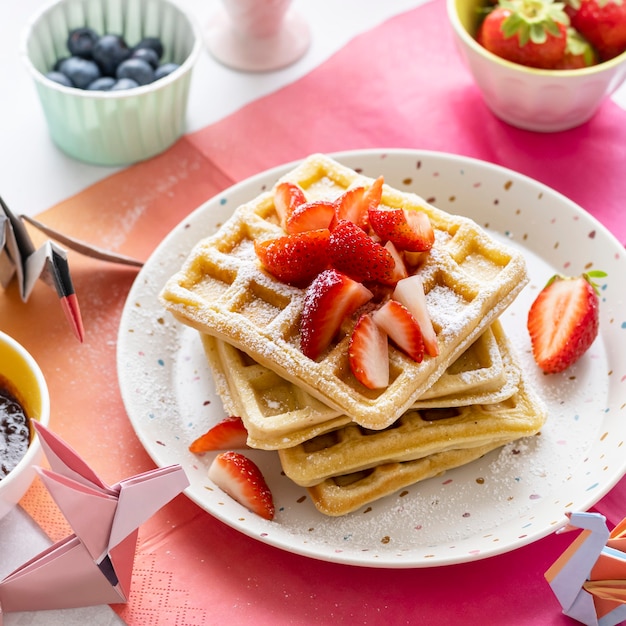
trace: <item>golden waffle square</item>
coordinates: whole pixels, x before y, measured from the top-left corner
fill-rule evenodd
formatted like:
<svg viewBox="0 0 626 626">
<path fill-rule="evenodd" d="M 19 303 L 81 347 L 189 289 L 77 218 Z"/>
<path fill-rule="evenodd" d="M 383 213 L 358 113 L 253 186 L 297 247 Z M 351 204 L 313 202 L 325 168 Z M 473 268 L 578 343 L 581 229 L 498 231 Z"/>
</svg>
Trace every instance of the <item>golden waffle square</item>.
<svg viewBox="0 0 626 626">
<path fill-rule="evenodd" d="M 373 469 L 328 479 L 317 485 L 307 488 L 310 497 L 317 510 L 328 516 L 338 517 L 353 512 L 370 503 L 424 480 L 442 475 L 447 471 L 467 464 L 502 446 L 499 442 L 481 447 L 445 451 L 412 461 L 392 462 L 378 466 Z"/>
<path fill-rule="evenodd" d="M 294 446 L 329 430 L 333 430 L 350 422 L 350 418 L 320 402 L 298 386 L 280 377 L 273 371 L 257 363 L 237 348 L 208 335 L 201 335 L 205 351 L 216 385 L 216 390 L 228 413 L 242 417 L 248 433 L 248 443 L 251 447 L 263 449 L 276 449 Z M 496 321 L 456 360 L 426 394 L 414 403 L 413 408 L 449 407 L 484 403 L 494 403 L 510 397 L 517 389 L 519 370 L 512 361 L 511 348 L 505 336 L 500 322 Z"/>
<path fill-rule="evenodd" d="M 538 433 L 548 417 L 544 405 L 523 382 L 518 392 L 509 399 L 494 405 L 477 405 L 460 409 L 457 415 L 430 420 L 436 410 L 410 411 L 393 426 L 381 431 L 367 432 L 353 424 L 291 449 L 279 451 L 282 467 L 288 477 L 300 484 L 308 484 L 308 491 L 315 505 L 322 513 L 333 516 L 343 515 L 407 486 L 468 463 L 505 444 Z"/>
<path fill-rule="evenodd" d="M 493 239 L 472 220 L 442 212 L 415 194 L 401 192 L 385 184 L 382 196 L 382 205 L 426 211 L 435 231 L 435 244 L 418 270 L 424 282 L 427 306 L 437 337 L 439 357 L 426 357 L 419 364 L 391 345 L 389 351 L 391 381 L 386 389 L 370 390 L 359 383 L 350 371 L 347 352 L 350 330 L 356 319 L 347 320 L 341 335 L 317 361 L 301 353 L 299 326 L 305 291 L 279 282 L 260 268 L 252 242 L 283 235 L 270 190 L 236 209 L 233 215 L 218 231 L 195 246 L 180 271 L 168 280 L 160 295 L 161 302 L 179 321 L 240 348 L 256 361 L 299 386 L 322 402 L 367 428 L 382 429 L 392 423 L 412 405 L 511 303 L 527 281 L 526 267 L 522 254 Z M 370 185 L 373 181 L 323 155 L 312 155 L 281 179 L 299 184 L 309 200 L 324 198 L 334 199 L 351 186 Z"/>
<path fill-rule="evenodd" d="M 279 450 L 279 454 L 285 475 L 301 486 L 312 486 L 330 477 L 366 470 L 384 463 L 408 461 L 426 457 L 444 451 L 477 447 L 494 443 L 503 443 L 535 433 L 545 422 L 545 411 L 538 400 L 534 399 L 524 383 L 520 382 L 519 390 L 510 398 L 499 403 L 458 407 L 429 409 L 410 409 L 387 429 L 373 431 L 351 423 L 333 431 L 322 434 L 297 446 Z"/>
</svg>

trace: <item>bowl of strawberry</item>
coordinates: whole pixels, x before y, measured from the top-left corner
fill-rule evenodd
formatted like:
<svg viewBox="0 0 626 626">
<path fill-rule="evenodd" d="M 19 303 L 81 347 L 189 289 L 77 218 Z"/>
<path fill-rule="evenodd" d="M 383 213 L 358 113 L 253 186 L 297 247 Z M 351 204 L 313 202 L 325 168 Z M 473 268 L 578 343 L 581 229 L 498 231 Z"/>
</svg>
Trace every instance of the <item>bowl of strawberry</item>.
<svg viewBox="0 0 626 626">
<path fill-rule="evenodd" d="M 497 117 L 516 127 L 537 132 L 557 132 L 576 127 L 588 121 L 598 110 L 601 105 L 626 79 L 626 2 L 622 0 L 565 0 L 559 3 L 552 0 L 447 0 L 448 15 L 458 48 L 484 98 L 486 104 Z"/>
<path fill-rule="evenodd" d="M 58 0 L 40 11 L 27 26 L 22 43 L 22 57 L 34 81 L 53 142 L 65 153 L 79 160 L 98 165 L 122 166 L 153 157 L 171 146 L 185 131 L 187 101 L 192 71 L 201 50 L 201 40 L 196 23 L 171 0 L 137 0 L 131 3 L 108 0 Z"/>
</svg>

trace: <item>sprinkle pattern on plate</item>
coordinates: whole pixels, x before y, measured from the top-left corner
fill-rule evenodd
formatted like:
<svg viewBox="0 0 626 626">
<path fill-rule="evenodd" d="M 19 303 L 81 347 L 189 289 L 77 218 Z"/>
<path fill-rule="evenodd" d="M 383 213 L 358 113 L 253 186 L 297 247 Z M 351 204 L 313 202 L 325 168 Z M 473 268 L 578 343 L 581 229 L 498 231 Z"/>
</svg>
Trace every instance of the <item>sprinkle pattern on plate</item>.
<svg viewBox="0 0 626 626">
<path fill-rule="evenodd" d="M 206 473 L 213 455 L 195 456 L 186 450 L 190 442 L 224 416 L 196 332 L 177 323 L 161 309 L 156 297 L 165 279 L 178 269 L 192 245 L 226 220 L 235 207 L 269 187 L 291 164 L 260 174 L 223 192 L 199 208 L 170 233 L 146 263 L 129 294 L 120 325 L 118 348 L 118 372 L 123 399 L 137 435 L 157 466 L 182 463 L 192 484 L 185 493 L 203 509 L 245 534 L 294 553 L 335 562 L 374 567 L 427 567 L 471 561 L 515 549 L 549 534 L 565 522 L 565 511 L 589 509 L 622 477 L 626 468 L 626 265 L 623 247 L 594 218 L 558 193 L 526 177 L 491 164 L 454 155 L 406 150 L 344 152 L 335 158 L 372 177 L 383 174 L 387 183 L 406 191 L 414 191 L 442 209 L 469 216 L 491 232 L 525 251 L 531 282 L 501 319 L 533 383 L 549 407 L 549 420 L 539 436 L 513 443 L 468 465 L 403 490 L 343 518 L 327 518 L 316 511 L 305 492 L 282 474 L 276 453 L 247 450 L 266 476 L 276 500 L 277 514 L 273 523 L 255 517 L 211 484 Z M 533 363 L 525 325 L 528 308 L 545 282 L 556 272 L 578 274 L 595 267 L 609 273 L 602 285 L 600 336 L 582 360 L 562 375 L 544 376 Z"/>
</svg>

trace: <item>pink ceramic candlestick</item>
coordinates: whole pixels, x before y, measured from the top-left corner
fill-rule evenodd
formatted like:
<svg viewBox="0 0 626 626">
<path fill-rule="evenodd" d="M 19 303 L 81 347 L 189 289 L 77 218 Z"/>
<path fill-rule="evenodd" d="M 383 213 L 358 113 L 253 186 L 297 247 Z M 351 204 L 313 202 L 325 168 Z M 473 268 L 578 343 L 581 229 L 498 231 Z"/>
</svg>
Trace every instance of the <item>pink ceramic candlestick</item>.
<svg viewBox="0 0 626 626">
<path fill-rule="evenodd" d="M 307 24 L 291 7 L 291 0 L 222 0 L 222 9 L 212 18 L 207 31 L 206 40 L 208 48 L 215 58 L 227 66 L 243 71 L 267 71 L 282 68 L 298 60 L 308 49 L 310 42 L 310 32 Z"/>
</svg>

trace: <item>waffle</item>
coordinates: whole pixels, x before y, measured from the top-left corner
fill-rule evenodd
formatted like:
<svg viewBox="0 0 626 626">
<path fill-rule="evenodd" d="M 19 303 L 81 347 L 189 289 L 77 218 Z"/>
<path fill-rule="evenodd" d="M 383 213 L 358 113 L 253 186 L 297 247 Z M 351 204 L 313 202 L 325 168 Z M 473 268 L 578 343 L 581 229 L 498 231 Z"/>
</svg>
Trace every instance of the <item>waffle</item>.
<svg viewBox="0 0 626 626">
<path fill-rule="evenodd" d="M 414 194 L 404 193 L 384 185 L 381 204 L 427 212 L 435 232 L 436 242 L 418 270 L 424 283 L 428 310 L 437 336 L 439 357 L 426 357 L 419 364 L 391 345 L 389 352 L 391 378 L 389 386 L 381 390 L 368 390 L 350 372 L 347 353 L 350 331 L 357 317 L 346 320 L 339 337 L 318 360 L 308 359 L 299 349 L 299 325 L 305 291 L 281 283 L 262 270 L 254 252 L 253 242 L 282 235 L 271 191 L 265 192 L 235 210 L 234 214 L 216 233 L 197 244 L 179 271 L 167 281 L 160 295 L 161 303 L 181 322 L 240 348 L 256 361 L 292 382 L 322 402 L 367 428 L 379 430 L 389 426 L 437 381 L 452 363 L 480 336 L 514 299 L 527 281 L 525 262 L 521 254 L 494 240 L 470 219 L 445 213 Z M 312 155 L 282 178 L 300 185 L 309 199 L 334 199 L 351 186 L 370 185 L 373 181 L 323 155 Z"/>
<path fill-rule="evenodd" d="M 498 443 L 475 448 L 451 450 L 434 454 L 418 460 L 383 464 L 369 471 L 364 471 L 329 479 L 317 485 L 308 488 L 308 492 L 316 508 L 325 515 L 337 517 L 353 512 L 365 505 L 416 483 L 442 474 L 448 470 L 465 465 L 480 458 L 502 445 Z"/>
<path fill-rule="evenodd" d="M 543 422 L 545 416 L 541 410 L 533 412 L 528 394 L 522 385 L 512 397 L 499 403 L 435 409 L 410 409 L 387 429 L 372 431 L 353 423 L 348 424 L 339 429 L 322 434 L 297 446 L 278 451 L 286 476 L 301 486 L 312 486 L 330 477 L 368 469 L 386 462 L 413 460 L 453 449 L 471 448 L 492 443 L 502 443 L 534 433 Z"/>
<path fill-rule="evenodd" d="M 319 511 L 330 516 L 344 515 L 402 488 L 468 463 L 505 444 L 537 433 L 545 422 L 547 409 L 523 381 L 518 391 L 509 399 L 494 405 L 479 405 L 462 408 L 453 416 L 432 420 L 433 410 L 409 412 L 399 420 L 397 425 L 381 431 L 367 432 L 353 424 L 290 449 L 278 451 L 286 475 L 299 484 L 306 484 L 311 498 Z"/>
<path fill-rule="evenodd" d="M 323 404 L 302 389 L 261 365 L 233 346 L 208 335 L 202 335 L 203 344 L 216 386 L 216 390 L 229 414 L 241 416 L 248 432 L 248 445 L 261 449 L 278 449 L 294 446 L 323 433 L 343 426 L 352 421 L 349 417 Z M 510 397 L 517 389 L 519 371 L 512 361 L 511 348 L 504 334 L 500 323 L 496 320 L 446 371 L 425 394 L 414 403 L 413 408 L 453 407 L 474 404 L 494 403 Z"/>
</svg>

